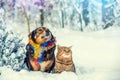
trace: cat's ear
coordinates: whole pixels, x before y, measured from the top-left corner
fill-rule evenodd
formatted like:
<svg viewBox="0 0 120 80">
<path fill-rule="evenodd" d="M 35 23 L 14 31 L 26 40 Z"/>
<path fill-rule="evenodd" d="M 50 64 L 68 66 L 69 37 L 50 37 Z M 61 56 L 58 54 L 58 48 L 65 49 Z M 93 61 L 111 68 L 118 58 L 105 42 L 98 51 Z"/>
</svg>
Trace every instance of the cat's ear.
<svg viewBox="0 0 120 80">
<path fill-rule="evenodd" d="M 57 44 L 59 50 L 61 47 L 58 43 L 58 46 Z"/>
<path fill-rule="evenodd" d="M 73 47 L 71 46 L 67 48 L 71 49 Z"/>
</svg>

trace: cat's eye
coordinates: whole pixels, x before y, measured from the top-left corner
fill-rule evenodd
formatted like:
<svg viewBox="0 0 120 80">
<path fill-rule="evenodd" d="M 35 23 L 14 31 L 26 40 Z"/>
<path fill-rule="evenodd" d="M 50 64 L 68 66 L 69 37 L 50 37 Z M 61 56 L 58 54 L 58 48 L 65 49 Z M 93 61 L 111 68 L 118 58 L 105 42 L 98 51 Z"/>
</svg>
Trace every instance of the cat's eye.
<svg viewBox="0 0 120 80">
<path fill-rule="evenodd" d="M 65 49 L 64 51 L 66 52 L 70 52 L 70 50 Z"/>
</svg>

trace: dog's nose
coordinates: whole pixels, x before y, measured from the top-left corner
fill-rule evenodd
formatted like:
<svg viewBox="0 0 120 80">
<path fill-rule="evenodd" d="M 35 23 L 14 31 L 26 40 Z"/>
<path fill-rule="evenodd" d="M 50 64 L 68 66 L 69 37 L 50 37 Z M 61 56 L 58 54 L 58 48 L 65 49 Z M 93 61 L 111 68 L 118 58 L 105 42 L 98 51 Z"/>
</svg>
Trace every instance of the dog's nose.
<svg viewBox="0 0 120 80">
<path fill-rule="evenodd" d="M 42 36 L 43 39 L 46 39 L 50 37 L 51 35 L 50 31 L 48 30 L 44 31 L 46 32 L 45 36 Z"/>
</svg>

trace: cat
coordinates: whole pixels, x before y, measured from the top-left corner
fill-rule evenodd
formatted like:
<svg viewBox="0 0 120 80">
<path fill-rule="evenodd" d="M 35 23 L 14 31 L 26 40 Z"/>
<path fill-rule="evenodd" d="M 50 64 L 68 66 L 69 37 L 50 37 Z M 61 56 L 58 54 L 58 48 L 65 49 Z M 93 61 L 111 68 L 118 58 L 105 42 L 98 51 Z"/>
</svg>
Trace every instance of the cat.
<svg viewBox="0 0 120 80">
<path fill-rule="evenodd" d="M 67 47 L 58 45 L 58 51 L 56 57 L 55 65 L 54 70 L 53 72 L 56 73 L 60 73 L 64 71 L 68 71 L 75 72 L 75 68 L 72 58 L 72 52 L 71 47 Z"/>
</svg>

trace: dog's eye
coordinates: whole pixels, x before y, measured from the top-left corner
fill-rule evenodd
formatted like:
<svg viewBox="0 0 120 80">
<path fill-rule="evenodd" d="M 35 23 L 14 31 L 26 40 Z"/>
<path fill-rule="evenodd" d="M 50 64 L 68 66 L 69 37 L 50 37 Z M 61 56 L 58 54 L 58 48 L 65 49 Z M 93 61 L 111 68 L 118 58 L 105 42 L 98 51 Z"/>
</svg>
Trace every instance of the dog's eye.
<svg viewBox="0 0 120 80">
<path fill-rule="evenodd" d="M 42 32 L 41 28 L 40 30 L 39 28 L 39 32 Z"/>
<path fill-rule="evenodd" d="M 46 36 L 41 36 L 42 39 L 46 38 L 44 37 Z"/>
</svg>

